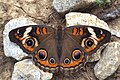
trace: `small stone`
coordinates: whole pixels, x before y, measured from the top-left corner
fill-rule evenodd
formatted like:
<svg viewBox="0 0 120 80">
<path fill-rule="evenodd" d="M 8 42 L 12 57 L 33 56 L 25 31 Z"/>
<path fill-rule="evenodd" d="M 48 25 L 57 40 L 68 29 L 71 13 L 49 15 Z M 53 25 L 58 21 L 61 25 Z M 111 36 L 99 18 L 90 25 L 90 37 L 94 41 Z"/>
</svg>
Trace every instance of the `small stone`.
<svg viewBox="0 0 120 80">
<path fill-rule="evenodd" d="M 108 24 L 110 28 L 110 30 L 112 34 L 118 36 L 116 37 L 120 37 L 120 18 L 118 18 L 109 22 L 108 23 Z"/>
<path fill-rule="evenodd" d="M 44 72 L 42 71 L 34 65 L 30 59 L 25 59 L 25 60 L 18 62 L 15 64 L 14 69 L 12 76 L 12 79 L 10 80 L 50 80 L 52 77 L 52 73 Z"/>
<path fill-rule="evenodd" d="M 86 8 L 93 3 L 97 2 L 95 1 L 97 0 L 54 0 L 53 3 L 54 8 L 58 11 L 57 12 L 63 13 L 69 11 L 70 10 L 83 9 L 84 8 L 85 9 Z"/>
<path fill-rule="evenodd" d="M 30 3 L 36 2 L 35 1 L 37 0 L 22 0 Z"/>
<path fill-rule="evenodd" d="M 116 71 L 120 64 L 120 42 L 113 42 L 109 43 L 109 44 L 105 49 L 102 54 L 103 54 L 102 57 L 95 66 L 94 69 L 95 76 L 100 80 L 104 80 L 105 79 L 109 76 L 111 75 Z"/>
<path fill-rule="evenodd" d="M 66 25 L 67 27 L 77 25 L 85 25 L 97 27 L 110 31 L 109 27 L 108 27 L 107 23 L 102 20 L 101 20 L 94 15 L 86 13 L 85 13 L 72 12 L 67 14 L 66 15 Z"/>
<path fill-rule="evenodd" d="M 105 14 L 100 18 L 105 21 L 112 20 L 120 16 L 120 8 L 115 7 L 117 8 L 113 10 L 109 10 L 107 14 Z"/>
<path fill-rule="evenodd" d="M 10 31 L 13 29 L 23 26 L 30 25 L 31 25 L 35 24 L 33 25 L 37 24 L 33 22 L 26 18 L 16 18 L 18 19 L 13 19 L 8 22 L 5 26 L 3 33 L 3 41 L 4 49 L 4 53 L 6 56 L 10 56 L 18 60 L 20 60 L 25 56 L 27 56 L 27 54 L 23 52 L 23 51 L 19 46 L 14 43 L 10 41 L 9 36 L 8 36 Z"/>
</svg>

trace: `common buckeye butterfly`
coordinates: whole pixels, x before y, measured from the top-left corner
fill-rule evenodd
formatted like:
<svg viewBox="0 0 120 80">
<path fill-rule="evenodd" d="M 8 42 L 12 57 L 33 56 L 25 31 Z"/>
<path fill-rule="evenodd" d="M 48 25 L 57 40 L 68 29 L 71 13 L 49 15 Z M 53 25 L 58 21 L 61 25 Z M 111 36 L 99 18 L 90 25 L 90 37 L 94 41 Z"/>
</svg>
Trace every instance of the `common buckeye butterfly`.
<svg viewBox="0 0 120 80">
<path fill-rule="evenodd" d="M 83 25 L 72 26 L 65 28 L 59 27 L 56 29 L 52 27 L 43 25 L 31 25 L 27 26 L 24 26 L 19 28 L 13 29 L 13 30 L 9 32 L 9 36 L 10 40 L 20 46 L 21 49 L 25 52 L 33 57 L 33 61 L 37 67 L 38 67 L 44 71 L 52 72 L 53 73 L 60 72 L 64 73 L 68 72 L 72 73 L 77 71 L 83 67 L 83 66 L 87 61 L 88 56 L 96 52 L 99 47 L 106 43 L 108 43 L 110 40 L 111 34 L 109 31 L 99 28 L 91 26 L 87 26 Z"/>
</svg>

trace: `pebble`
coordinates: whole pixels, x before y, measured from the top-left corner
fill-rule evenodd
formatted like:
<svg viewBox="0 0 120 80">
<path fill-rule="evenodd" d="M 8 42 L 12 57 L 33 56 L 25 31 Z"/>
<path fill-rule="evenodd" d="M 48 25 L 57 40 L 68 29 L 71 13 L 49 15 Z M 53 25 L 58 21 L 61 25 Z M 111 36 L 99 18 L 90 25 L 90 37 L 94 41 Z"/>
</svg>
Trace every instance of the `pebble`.
<svg viewBox="0 0 120 80">
<path fill-rule="evenodd" d="M 95 66 L 94 69 L 95 76 L 100 80 L 104 80 L 105 79 L 109 76 L 111 75 L 116 71 L 120 64 L 120 42 L 113 42 L 109 43 L 109 44 L 105 49 L 102 54 L 103 54 L 102 57 Z"/>
<path fill-rule="evenodd" d="M 94 15 L 86 13 L 72 12 L 67 14 L 66 15 L 66 25 L 67 27 L 77 25 L 87 25 L 97 27 L 110 31 L 110 28 L 109 28 L 107 23 L 102 20 L 101 20 Z"/>
<path fill-rule="evenodd" d="M 12 79 L 10 80 L 50 80 L 52 77 L 53 76 L 52 73 L 44 72 L 35 66 L 30 59 L 26 59 L 21 61 L 20 61 L 15 64 L 14 66 L 14 70 L 12 75 Z"/>
<path fill-rule="evenodd" d="M 54 0 L 53 3 L 54 8 L 58 11 L 56 12 L 64 13 L 70 10 L 75 10 L 81 8 L 79 9 L 84 9 L 91 5 L 91 4 L 96 2 L 96 0 Z"/>
</svg>

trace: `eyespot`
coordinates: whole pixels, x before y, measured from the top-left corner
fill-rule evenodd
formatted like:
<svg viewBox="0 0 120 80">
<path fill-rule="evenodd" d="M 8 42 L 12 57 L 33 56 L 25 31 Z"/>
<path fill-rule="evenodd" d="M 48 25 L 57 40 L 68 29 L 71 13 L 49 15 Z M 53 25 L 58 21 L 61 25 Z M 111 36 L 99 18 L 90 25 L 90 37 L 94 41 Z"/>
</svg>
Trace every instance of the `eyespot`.
<svg viewBox="0 0 120 80">
<path fill-rule="evenodd" d="M 49 63 L 51 64 L 55 64 L 55 59 L 54 58 L 50 58 Z"/>
<path fill-rule="evenodd" d="M 35 43 L 34 39 L 32 38 L 28 38 L 28 40 L 27 38 L 25 42 L 26 46 L 31 47 L 33 47 Z"/>
<path fill-rule="evenodd" d="M 89 38 L 85 40 L 85 46 L 88 47 L 88 48 L 93 46 L 94 44 L 94 43 L 93 39 Z"/>
<path fill-rule="evenodd" d="M 96 33 L 97 38 L 101 38 L 103 34 L 103 31 L 101 30 L 97 30 L 97 35 Z"/>
<path fill-rule="evenodd" d="M 79 50 L 74 50 L 72 54 L 73 59 L 75 60 L 79 60 L 81 57 L 81 51 Z"/>
<path fill-rule="evenodd" d="M 20 37 L 24 36 L 23 35 L 22 32 L 21 34 L 19 28 L 17 31 L 17 35 Z"/>
<path fill-rule="evenodd" d="M 97 38 L 101 38 L 102 36 L 102 34 L 98 34 L 97 36 L 96 34 Z"/>
<path fill-rule="evenodd" d="M 69 58 L 65 58 L 64 63 L 65 64 L 70 64 L 70 59 Z"/>
<path fill-rule="evenodd" d="M 39 50 L 38 52 L 38 56 L 40 60 L 45 60 L 47 57 L 47 52 L 46 51 L 42 49 L 43 50 Z"/>
</svg>

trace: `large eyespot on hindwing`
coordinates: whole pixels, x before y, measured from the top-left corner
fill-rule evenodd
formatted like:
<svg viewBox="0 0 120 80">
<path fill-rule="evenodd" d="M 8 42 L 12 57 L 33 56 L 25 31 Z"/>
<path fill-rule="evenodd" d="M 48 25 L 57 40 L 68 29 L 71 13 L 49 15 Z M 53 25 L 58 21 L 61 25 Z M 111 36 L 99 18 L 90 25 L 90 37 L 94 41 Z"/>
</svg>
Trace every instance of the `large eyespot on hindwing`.
<svg viewBox="0 0 120 80">
<path fill-rule="evenodd" d="M 87 37 L 89 38 L 84 38 L 82 41 L 81 46 L 87 51 L 85 52 L 89 52 L 95 49 L 98 43 L 99 42 L 95 39 L 91 37 Z"/>
<path fill-rule="evenodd" d="M 79 50 L 74 50 L 72 53 L 72 58 L 76 61 L 80 59 L 82 55 L 81 51 Z"/>
<path fill-rule="evenodd" d="M 38 59 L 41 60 L 45 60 L 47 58 L 47 54 L 46 50 L 40 50 L 36 53 L 38 54 Z"/>
<path fill-rule="evenodd" d="M 38 66 L 40 68 L 47 67 L 50 68 L 56 68 L 58 65 L 56 62 L 55 58 L 51 57 L 52 58 L 48 58 L 48 52 L 44 49 L 40 49 L 34 53 L 33 59 L 37 67 Z M 44 67 L 42 67 L 42 66 L 43 66 Z"/>
</svg>

